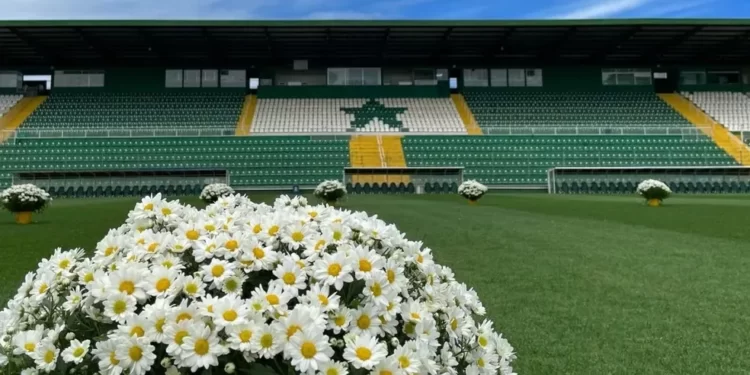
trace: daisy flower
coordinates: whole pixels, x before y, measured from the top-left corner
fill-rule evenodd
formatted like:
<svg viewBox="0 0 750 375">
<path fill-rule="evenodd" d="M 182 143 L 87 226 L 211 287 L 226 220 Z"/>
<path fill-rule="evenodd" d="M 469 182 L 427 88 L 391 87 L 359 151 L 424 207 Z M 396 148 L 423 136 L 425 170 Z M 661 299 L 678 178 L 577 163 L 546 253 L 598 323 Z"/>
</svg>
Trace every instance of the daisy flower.
<svg viewBox="0 0 750 375">
<path fill-rule="evenodd" d="M 353 252 L 353 259 L 355 276 L 358 280 L 371 278 L 375 270 L 382 270 L 385 265 L 385 261 L 383 257 L 372 250 L 368 250 L 366 247 L 357 246 Z"/>
<path fill-rule="evenodd" d="M 193 276 L 182 276 L 179 282 L 182 287 L 182 293 L 188 297 L 195 299 L 205 295 L 205 285 L 200 278 L 197 278 Z"/>
<path fill-rule="evenodd" d="M 281 237 L 281 241 L 289 246 L 290 249 L 295 250 L 299 249 L 300 247 L 304 247 L 308 248 L 315 245 L 310 243 L 310 238 L 314 233 L 313 229 L 309 225 L 298 222 L 296 222 L 284 228 L 284 232 Z"/>
<path fill-rule="evenodd" d="M 400 368 L 397 360 L 392 356 L 381 361 L 378 365 L 374 367 L 370 373 L 372 375 L 385 375 L 402 374 L 406 374 Z"/>
<path fill-rule="evenodd" d="M 284 290 L 295 296 L 298 294 L 299 290 L 308 288 L 306 283 L 307 275 L 303 273 L 295 262 L 291 258 L 287 258 L 278 266 L 277 266 L 273 273 L 282 283 Z"/>
<path fill-rule="evenodd" d="M 352 313 L 346 306 L 342 305 L 338 310 L 334 310 L 330 315 L 328 322 L 328 329 L 333 330 L 335 334 L 339 334 L 341 331 L 345 331 L 347 330 L 352 319 Z"/>
<path fill-rule="evenodd" d="M 343 357 L 356 368 L 370 370 L 384 360 L 387 354 L 387 349 L 385 344 L 377 340 L 377 338 L 369 334 L 365 333 L 356 337 L 356 339 L 347 342 Z"/>
<path fill-rule="evenodd" d="M 225 329 L 225 331 L 228 337 L 227 341 L 231 349 L 245 352 L 249 352 L 251 348 L 251 341 L 255 333 L 258 329 L 259 323 L 255 321 L 247 321 L 240 324 L 231 326 Z"/>
<path fill-rule="evenodd" d="M 85 356 L 89 352 L 90 341 L 85 339 L 82 343 L 78 340 L 72 340 L 68 348 L 67 348 L 62 352 L 62 356 L 64 361 L 70 363 L 78 364 L 82 362 Z"/>
<path fill-rule="evenodd" d="M 420 366 L 419 360 L 417 354 L 412 345 L 406 345 L 404 346 L 400 346 L 395 349 L 393 355 L 390 357 L 395 359 L 400 370 L 407 374 L 413 374 L 419 372 L 420 369 L 419 364 Z"/>
<path fill-rule="evenodd" d="M 109 375 L 120 375 L 124 369 L 120 365 L 119 367 L 120 362 L 116 357 L 116 352 L 120 339 L 109 339 L 111 340 L 101 341 L 96 343 L 96 347 L 91 351 L 98 361 L 98 366 L 101 373 Z"/>
<path fill-rule="evenodd" d="M 160 266 L 154 268 L 151 274 L 148 275 L 147 280 L 148 287 L 146 289 L 147 293 L 152 296 L 159 297 L 173 297 L 181 288 L 178 281 L 178 276 L 179 272 L 175 269 L 168 269 Z"/>
<path fill-rule="evenodd" d="M 189 321 L 195 319 L 199 316 L 199 312 L 196 304 L 189 304 L 187 300 L 182 300 L 179 306 L 173 308 L 169 315 L 169 321 L 171 322 L 178 323 L 185 320 Z"/>
<path fill-rule="evenodd" d="M 288 301 L 292 298 L 288 293 L 284 292 L 282 286 L 276 283 L 269 283 L 268 290 L 264 290 L 262 286 L 256 287 L 252 294 L 253 296 L 257 296 L 264 302 L 266 310 L 271 309 L 277 309 L 284 310 L 287 306 Z"/>
<path fill-rule="evenodd" d="M 338 290 L 342 290 L 344 282 L 348 283 L 354 280 L 351 274 L 352 270 L 352 267 L 349 260 L 343 252 L 338 252 L 334 254 L 324 254 L 322 258 L 317 260 L 314 265 L 314 277 L 325 285 L 334 286 Z"/>
<path fill-rule="evenodd" d="M 15 355 L 25 354 L 32 356 L 35 352 L 44 335 L 44 326 L 39 325 L 33 330 L 22 331 L 13 336 L 12 342 L 15 347 L 13 351 Z"/>
<path fill-rule="evenodd" d="M 319 368 L 319 374 L 324 375 L 348 375 L 348 366 L 341 362 L 331 360 L 327 362 L 322 364 Z"/>
<path fill-rule="evenodd" d="M 53 340 L 43 339 L 36 347 L 33 357 L 37 369 L 44 372 L 48 373 L 55 369 L 57 360 L 60 353 L 59 349 L 55 347 Z"/>
<path fill-rule="evenodd" d="M 190 335 L 185 337 L 181 346 L 182 350 L 180 357 L 180 365 L 183 367 L 190 367 L 191 372 L 195 372 L 200 368 L 208 369 L 212 367 L 218 366 L 218 356 L 225 354 L 229 351 L 220 343 L 219 337 L 207 326 L 194 325 L 190 327 Z"/>
<path fill-rule="evenodd" d="M 240 295 L 242 292 L 242 287 L 246 279 L 246 277 L 242 274 L 238 274 L 226 278 L 223 282 L 221 286 L 221 291 L 228 295 Z"/>
<path fill-rule="evenodd" d="M 322 329 L 314 329 L 310 328 L 298 334 L 293 336 L 288 346 L 287 353 L 291 359 L 291 364 L 299 371 L 303 373 L 310 371 L 317 370 L 325 363 L 329 362 L 334 353 L 329 344 L 328 337 L 324 335 Z"/>
<path fill-rule="evenodd" d="M 155 361 L 156 355 L 152 352 L 156 349 L 149 343 L 148 339 L 142 338 L 131 337 L 122 339 L 117 348 L 115 354 L 115 358 L 119 361 L 121 366 L 128 369 L 130 375 L 143 375 L 148 373 Z"/>
<path fill-rule="evenodd" d="M 317 307 L 326 313 L 338 309 L 340 301 L 338 294 L 331 294 L 328 286 L 322 286 L 316 283 L 312 285 L 304 297 L 304 301 L 311 306 Z"/>
<path fill-rule="evenodd" d="M 217 250 L 221 246 L 221 242 L 216 239 L 218 238 L 201 238 L 197 243 L 193 244 L 192 250 L 192 254 L 197 262 L 203 262 L 207 259 L 213 258 Z"/>
<path fill-rule="evenodd" d="M 246 322 L 246 316 L 248 313 L 248 307 L 240 297 L 226 296 L 217 301 L 213 306 L 213 323 L 220 327 L 225 327 L 243 324 Z"/>
<path fill-rule="evenodd" d="M 104 315 L 117 322 L 123 322 L 134 314 L 137 302 L 135 297 L 122 292 L 116 292 L 109 295 L 104 302 Z"/>
<path fill-rule="evenodd" d="M 363 293 L 371 302 L 381 306 L 387 306 L 389 301 L 388 299 L 388 295 L 391 289 L 385 274 L 383 271 L 379 271 L 377 272 L 373 272 L 371 277 L 366 280 L 366 284 Z"/>
<path fill-rule="evenodd" d="M 289 342 L 293 336 L 301 332 L 306 329 L 314 329 L 316 324 L 313 314 L 319 316 L 319 310 L 314 310 L 298 304 L 287 316 L 279 319 L 278 321 L 280 329 L 285 333 L 285 342 Z M 323 328 L 324 325 L 320 327 Z"/>
<path fill-rule="evenodd" d="M 80 306 L 84 299 L 82 291 L 79 285 L 74 288 L 75 289 L 71 289 L 70 294 L 66 296 L 66 300 L 63 305 L 63 309 L 70 312 L 76 309 Z"/>
<path fill-rule="evenodd" d="M 184 320 L 178 323 L 167 323 L 164 333 L 165 338 L 164 343 L 168 345 L 166 351 L 171 356 L 179 356 L 182 351 L 182 346 L 184 343 L 184 339 L 190 335 L 190 328 L 196 324 L 195 322 L 188 320 Z"/>
<path fill-rule="evenodd" d="M 282 329 L 276 325 L 261 324 L 252 337 L 250 347 L 252 352 L 256 353 L 260 357 L 270 359 L 280 352 L 281 352 L 284 341 L 282 337 L 283 333 Z"/>
<path fill-rule="evenodd" d="M 139 267 L 128 265 L 109 274 L 109 283 L 112 289 L 134 297 L 140 301 L 147 299 L 145 291 L 148 287 L 148 283 L 146 281 L 146 271 Z"/>
<path fill-rule="evenodd" d="M 371 304 L 365 304 L 359 309 L 354 311 L 352 315 L 352 324 L 350 332 L 360 335 L 365 333 L 374 336 L 380 335 L 380 321 L 378 317 L 380 312 L 376 307 Z"/>
<path fill-rule="evenodd" d="M 202 267 L 204 273 L 203 280 L 207 282 L 212 282 L 214 286 L 220 287 L 222 282 L 228 277 L 234 275 L 233 271 L 235 267 L 235 263 L 230 263 L 226 261 L 213 258 L 211 263 Z"/>
<path fill-rule="evenodd" d="M 146 335 L 155 342 L 163 343 L 166 337 L 165 332 L 165 326 L 168 320 L 168 314 L 170 310 L 169 302 L 162 299 L 158 299 L 152 304 L 145 306 L 143 312 L 139 315 L 146 320 Z"/>
</svg>

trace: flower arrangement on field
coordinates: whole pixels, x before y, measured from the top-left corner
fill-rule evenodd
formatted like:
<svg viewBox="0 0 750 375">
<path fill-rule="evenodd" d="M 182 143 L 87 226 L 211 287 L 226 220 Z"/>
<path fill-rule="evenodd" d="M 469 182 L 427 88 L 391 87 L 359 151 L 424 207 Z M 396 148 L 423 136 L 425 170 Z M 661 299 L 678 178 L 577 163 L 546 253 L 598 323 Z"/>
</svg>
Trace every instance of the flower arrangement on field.
<svg viewBox="0 0 750 375">
<path fill-rule="evenodd" d="M 487 186 L 484 185 L 475 180 L 467 180 L 462 183 L 458 188 L 458 194 L 469 200 L 471 202 L 475 202 L 481 198 L 488 190 Z"/>
<path fill-rule="evenodd" d="M 40 212 L 47 206 L 52 199 L 46 191 L 32 184 L 24 184 L 20 185 L 14 185 L 6 189 L 0 193 L 0 200 L 4 208 L 9 211 L 14 213 L 23 212 Z"/>
<path fill-rule="evenodd" d="M 82 374 L 186 374 L 205 370 L 228 373 L 272 372 L 282 375 L 293 373 L 336 375 L 359 374 L 511 374 L 515 353 L 507 340 L 493 330 L 493 322 L 480 318 L 486 313 L 474 290 L 455 280 L 451 269 L 434 263 L 431 251 L 420 242 L 408 241 L 397 228 L 363 212 L 350 212 L 323 205 L 313 206 L 298 198 L 280 197 L 273 206 L 257 204 L 238 194 L 223 198 L 201 210 L 173 201 L 163 201 L 160 195 L 144 198 L 129 214 L 125 224 L 111 231 L 97 245 L 93 257 L 86 258 L 82 249 L 57 250 L 27 277 L 0 317 L 0 374 L 69 373 L 71 368 Z"/>
<path fill-rule="evenodd" d="M 235 193 L 233 189 L 229 185 L 222 183 L 214 183 L 205 186 L 200 195 L 200 199 L 209 204 L 216 202 L 219 198 L 229 196 Z"/>
<path fill-rule="evenodd" d="M 323 200 L 329 203 L 334 203 L 338 200 L 344 197 L 347 193 L 346 188 L 344 184 L 337 180 L 327 180 L 322 182 L 318 185 L 314 191 L 314 195 L 318 198 Z"/>
<path fill-rule="evenodd" d="M 647 202 L 650 206 L 659 206 L 663 200 L 669 197 L 672 192 L 668 185 L 660 181 L 652 179 L 648 179 L 641 182 L 637 187 L 636 192 L 645 198 Z"/>
</svg>

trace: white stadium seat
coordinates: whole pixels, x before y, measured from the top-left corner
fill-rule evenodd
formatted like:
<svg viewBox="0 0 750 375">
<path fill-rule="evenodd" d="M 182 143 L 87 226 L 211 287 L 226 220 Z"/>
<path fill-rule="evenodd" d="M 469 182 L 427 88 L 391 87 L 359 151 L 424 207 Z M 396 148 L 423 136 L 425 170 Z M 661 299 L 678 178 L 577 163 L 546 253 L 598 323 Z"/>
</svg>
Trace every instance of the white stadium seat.
<svg viewBox="0 0 750 375">
<path fill-rule="evenodd" d="M 732 131 L 745 131 L 750 130 L 750 97 L 743 93 L 737 92 L 683 92 L 682 94 L 693 102 L 697 106 L 714 119 Z"/>
<path fill-rule="evenodd" d="M 401 127 L 384 123 L 384 119 L 372 117 L 362 126 L 352 126 L 356 115 L 347 113 L 341 108 L 362 108 L 370 99 L 362 98 L 318 99 L 289 98 L 287 99 L 259 99 L 257 109 L 253 119 L 252 133 L 349 133 L 354 132 L 377 133 L 396 133 L 404 131 L 411 133 L 434 133 L 467 134 L 464 125 L 450 98 L 389 98 L 375 99 L 378 105 L 382 104 L 386 109 L 399 108 L 407 108 L 404 112 L 395 116 L 402 123 Z"/>
<path fill-rule="evenodd" d="M 4 115 L 11 108 L 22 98 L 22 95 L 0 95 L 0 116 Z"/>
</svg>

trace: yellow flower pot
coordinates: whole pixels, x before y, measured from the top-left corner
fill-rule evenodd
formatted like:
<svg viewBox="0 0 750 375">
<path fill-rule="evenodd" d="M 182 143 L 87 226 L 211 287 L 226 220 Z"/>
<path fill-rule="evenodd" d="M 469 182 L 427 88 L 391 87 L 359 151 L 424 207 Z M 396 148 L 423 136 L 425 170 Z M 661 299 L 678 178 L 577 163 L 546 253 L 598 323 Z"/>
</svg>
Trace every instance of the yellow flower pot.
<svg viewBox="0 0 750 375">
<path fill-rule="evenodd" d="M 478 201 L 476 200 L 468 200 L 469 205 L 477 205 Z"/>
<path fill-rule="evenodd" d="M 657 207 L 661 206 L 662 202 L 661 200 L 657 199 L 648 199 L 647 202 L 648 206 L 653 207 Z"/>
<path fill-rule="evenodd" d="M 29 224 L 32 222 L 32 212 L 18 212 L 14 214 L 16 223 L 24 225 Z"/>
</svg>

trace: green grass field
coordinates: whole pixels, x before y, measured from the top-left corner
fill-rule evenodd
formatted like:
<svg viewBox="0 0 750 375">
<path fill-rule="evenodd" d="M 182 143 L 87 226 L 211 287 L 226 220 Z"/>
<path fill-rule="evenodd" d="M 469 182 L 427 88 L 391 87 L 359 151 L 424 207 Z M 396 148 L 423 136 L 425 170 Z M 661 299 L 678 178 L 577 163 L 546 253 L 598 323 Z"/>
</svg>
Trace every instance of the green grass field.
<svg viewBox="0 0 750 375">
<path fill-rule="evenodd" d="M 478 206 L 469 206 L 458 196 L 354 196 L 344 204 L 347 208 L 367 211 L 397 225 L 411 240 L 422 240 L 434 250 L 437 262 L 453 267 L 458 279 L 476 288 L 498 330 L 507 336 L 519 355 L 514 367 L 519 374 L 742 374 L 750 369 L 750 201 L 745 197 L 678 197 L 668 200 L 662 208 L 648 208 L 635 197 L 526 195 L 487 195 Z M 24 275 L 56 247 L 92 249 L 109 228 L 120 225 L 135 199 L 57 200 L 47 212 L 35 216 L 35 225 L 17 226 L 10 214 L 0 215 L 0 239 L 3 256 L 0 265 L 0 302 L 4 303 L 14 293 Z M 273 197 L 266 195 L 252 198 L 269 202 Z"/>
</svg>

